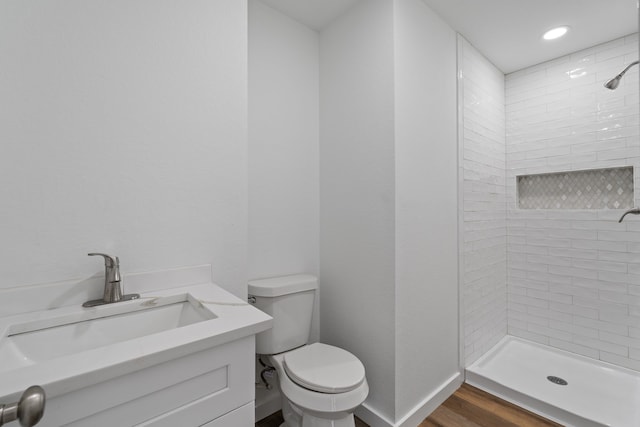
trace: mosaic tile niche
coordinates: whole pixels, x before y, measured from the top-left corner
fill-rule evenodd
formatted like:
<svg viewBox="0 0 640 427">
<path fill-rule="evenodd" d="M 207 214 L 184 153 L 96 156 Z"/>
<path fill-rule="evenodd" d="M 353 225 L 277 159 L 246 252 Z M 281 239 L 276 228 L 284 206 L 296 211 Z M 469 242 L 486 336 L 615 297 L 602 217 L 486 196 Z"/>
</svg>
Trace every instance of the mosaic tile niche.
<svg viewBox="0 0 640 427">
<path fill-rule="evenodd" d="M 517 176 L 518 204 L 519 209 L 628 209 L 634 206 L 633 166 L 625 167 L 562 172 L 556 173 Z"/>
</svg>

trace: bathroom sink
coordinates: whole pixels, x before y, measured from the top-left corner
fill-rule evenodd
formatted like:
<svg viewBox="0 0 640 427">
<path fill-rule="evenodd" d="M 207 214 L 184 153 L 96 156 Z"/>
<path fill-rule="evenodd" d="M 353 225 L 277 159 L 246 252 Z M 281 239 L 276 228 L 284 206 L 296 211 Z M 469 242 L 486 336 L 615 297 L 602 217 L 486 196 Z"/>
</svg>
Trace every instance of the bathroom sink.
<svg viewBox="0 0 640 427">
<path fill-rule="evenodd" d="M 0 372 L 7 371 L 74 354 L 186 326 L 216 318 L 215 314 L 189 294 L 179 294 L 173 296 L 158 298 L 148 298 L 127 302 L 115 303 L 87 309 L 73 313 L 27 321 L 10 325 L 0 339 Z"/>
</svg>

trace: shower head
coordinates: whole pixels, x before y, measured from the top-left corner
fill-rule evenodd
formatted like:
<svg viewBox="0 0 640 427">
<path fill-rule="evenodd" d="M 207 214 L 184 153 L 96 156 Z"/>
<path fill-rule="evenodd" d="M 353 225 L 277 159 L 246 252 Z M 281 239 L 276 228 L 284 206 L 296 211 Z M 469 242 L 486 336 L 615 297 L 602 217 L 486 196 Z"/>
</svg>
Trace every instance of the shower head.
<svg viewBox="0 0 640 427">
<path fill-rule="evenodd" d="M 621 74 L 620 74 L 615 77 L 611 79 L 604 83 L 604 87 L 611 90 L 615 90 L 618 86 L 623 75 Z"/>
<path fill-rule="evenodd" d="M 604 87 L 611 90 L 615 90 L 619 85 L 620 81 L 624 75 L 632 66 L 637 65 L 640 61 L 635 61 L 629 65 L 621 72 L 618 75 L 604 83 Z"/>
</svg>

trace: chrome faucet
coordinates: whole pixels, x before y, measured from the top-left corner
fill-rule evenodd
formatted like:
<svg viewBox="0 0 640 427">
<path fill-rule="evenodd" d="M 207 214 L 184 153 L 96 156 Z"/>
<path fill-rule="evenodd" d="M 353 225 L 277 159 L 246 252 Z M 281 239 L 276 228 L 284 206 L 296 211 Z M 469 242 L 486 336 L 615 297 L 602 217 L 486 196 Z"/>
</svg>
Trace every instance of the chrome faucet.
<svg viewBox="0 0 640 427">
<path fill-rule="evenodd" d="M 101 253 L 89 253 L 88 256 L 100 256 L 104 257 L 105 265 L 105 277 L 104 294 L 102 299 L 92 300 L 88 301 L 83 304 L 84 307 L 92 307 L 100 305 L 113 303 L 121 301 L 125 301 L 139 298 L 140 294 L 133 294 L 123 295 L 122 281 L 119 269 L 119 259 L 120 258 Z"/>
</svg>

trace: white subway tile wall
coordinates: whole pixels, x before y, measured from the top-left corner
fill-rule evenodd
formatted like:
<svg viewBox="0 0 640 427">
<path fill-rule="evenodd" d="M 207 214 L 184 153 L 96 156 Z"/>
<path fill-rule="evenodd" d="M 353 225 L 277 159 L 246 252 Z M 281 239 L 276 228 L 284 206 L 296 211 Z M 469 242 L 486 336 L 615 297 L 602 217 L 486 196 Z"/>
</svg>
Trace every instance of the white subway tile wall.
<svg viewBox="0 0 640 427">
<path fill-rule="evenodd" d="M 567 171 L 633 166 L 635 186 L 639 184 L 640 149 L 638 67 L 631 68 L 615 92 L 604 88 L 603 83 L 616 75 L 630 63 L 638 59 L 638 38 L 636 34 L 506 75 L 506 172 L 508 333 L 517 336 L 640 371 L 640 217 L 628 216 L 623 223 L 617 223 L 623 209 L 559 210 L 518 209 L 516 197 L 516 176 Z M 483 252 L 474 259 L 488 268 L 499 255 L 491 252 Z M 479 194 L 470 194 L 472 203 L 478 204 Z M 633 200 L 638 206 L 638 190 Z"/>
<path fill-rule="evenodd" d="M 465 40 L 461 38 L 459 56 L 463 76 L 459 82 L 462 102 L 460 138 L 462 142 L 460 168 L 463 195 L 461 262 L 462 302 L 465 366 L 469 365 L 507 334 L 507 318 L 506 249 L 507 245 L 505 199 L 505 103 L 504 75 Z"/>
</svg>

